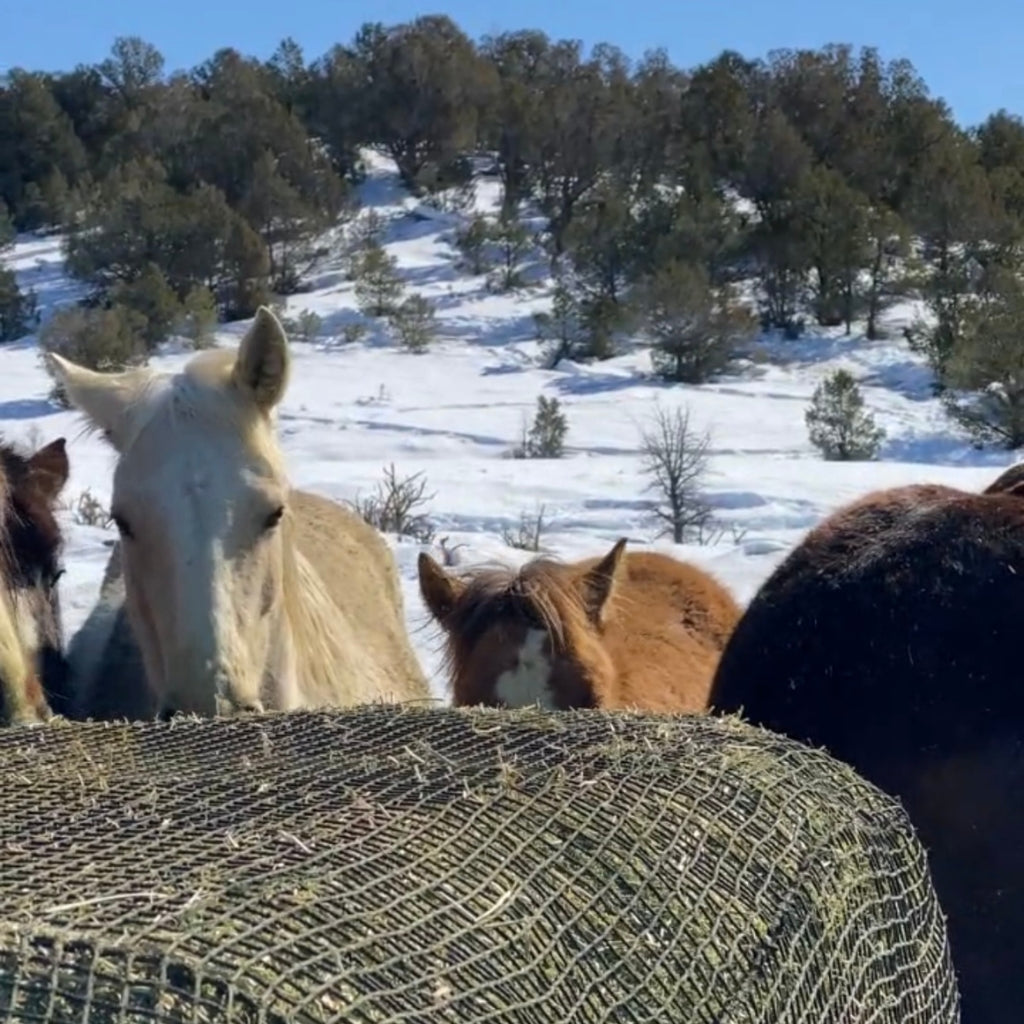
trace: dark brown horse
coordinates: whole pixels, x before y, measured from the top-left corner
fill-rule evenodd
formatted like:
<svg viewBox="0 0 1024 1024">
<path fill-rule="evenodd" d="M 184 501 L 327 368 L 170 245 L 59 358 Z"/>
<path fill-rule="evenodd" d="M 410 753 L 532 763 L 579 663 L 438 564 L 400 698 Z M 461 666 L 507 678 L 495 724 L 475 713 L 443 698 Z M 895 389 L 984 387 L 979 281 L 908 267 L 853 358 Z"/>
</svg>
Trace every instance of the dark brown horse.
<svg viewBox="0 0 1024 1024">
<path fill-rule="evenodd" d="M 452 682 L 454 704 L 520 707 L 537 703 L 548 708 L 629 708 L 666 712 L 703 712 L 716 660 L 741 611 L 727 590 L 707 572 L 657 552 L 624 552 L 624 538 L 604 556 L 570 564 L 537 557 L 517 571 L 506 569 L 479 569 L 462 578 L 450 575 L 425 552 L 419 556 L 419 582 L 425 605 L 446 633 L 447 666 Z"/>
<path fill-rule="evenodd" d="M 1024 465 L 1009 469 L 980 495 L 938 485 L 915 485 L 872 493 L 834 513 L 812 531 L 766 580 L 747 608 L 720 660 L 709 701 L 715 711 L 741 711 L 749 721 L 825 749 L 903 802 L 928 851 L 935 884 L 948 919 L 952 952 L 960 977 L 966 1024 L 1005 1024 L 1020 1020 L 1024 1003 L 1024 793 Z"/>
<path fill-rule="evenodd" d="M 67 480 L 70 470 L 63 437 L 27 457 L 8 444 L 0 444 L 0 724 L 37 724 L 49 718 L 52 711 L 65 712 L 67 701 L 66 665 L 64 661 L 58 583 L 62 570 L 60 563 L 62 536 L 55 515 L 54 505 Z"/>
</svg>

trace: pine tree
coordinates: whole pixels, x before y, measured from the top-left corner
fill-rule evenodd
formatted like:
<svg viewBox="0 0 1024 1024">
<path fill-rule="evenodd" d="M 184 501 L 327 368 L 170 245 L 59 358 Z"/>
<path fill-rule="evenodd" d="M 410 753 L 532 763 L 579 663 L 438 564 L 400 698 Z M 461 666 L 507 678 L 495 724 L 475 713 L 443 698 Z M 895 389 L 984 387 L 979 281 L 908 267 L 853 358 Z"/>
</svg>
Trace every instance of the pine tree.
<svg viewBox="0 0 1024 1024">
<path fill-rule="evenodd" d="M 373 316 L 386 316 L 394 309 L 403 289 L 403 283 L 397 272 L 397 261 L 376 242 L 368 245 L 356 262 L 354 269 L 356 295 L 363 313 Z"/>
<path fill-rule="evenodd" d="M 456 232 L 455 243 L 460 252 L 464 266 L 471 274 L 483 274 L 490 268 L 486 255 L 487 245 L 491 238 L 491 227 L 486 217 L 481 214 L 476 214 L 465 227 Z"/>
<path fill-rule="evenodd" d="M 426 351 L 436 335 L 436 310 L 432 302 L 423 294 L 415 293 L 410 295 L 399 305 L 393 309 L 389 316 L 389 323 L 402 345 L 407 351 L 419 354 Z"/>
<path fill-rule="evenodd" d="M 15 340 L 29 333 L 38 321 L 38 312 L 36 298 L 32 292 L 23 292 L 19 287 L 15 273 L 8 268 L 0 265 L 0 342 Z"/>
<path fill-rule="evenodd" d="M 218 321 L 218 314 L 215 296 L 209 289 L 201 285 L 197 285 L 190 289 L 182 303 L 179 317 L 175 327 L 176 332 L 189 339 L 195 349 L 204 348 L 212 343 L 214 330 Z"/>
<path fill-rule="evenodd" d="M 568 431 L 568 424 L 557 398 L 548 398 L 542 395 L 538 397 L 536 414 L 532 425 L 526 437 L 524 447 L 526 456 L 532 458 L 561 458 L 564 454 L 565 439 Z"/>
<path fill-rule="evenodd" d="M 637 312 L 654 341 L 651 357 L 656 372 L 670 380 L 689 383 L 701 383 L 725 368 L 734 357 L 738 345 L 755 333 L 757 325 L 752 313 L 738 302 L 729 287 L 713 288 L 704 267 L 672 262 L 661 269 L 639 290 L 634 301 Z"/>
<path fill-rule="evenodd" d="M 884 430 L 876 425 L 872 415 L 864 409 L 864 401 L 856 381 L 847 370 L 839 369 L 824 379 L 817 387 L 805 416 L 811 443 L 820 450 L 827 460 L 836 461 L 867 460 L 875 457 L 885 436 Z"/>
<path fill-rule="evenodd" d="M 16 231 L 13 223 L 10 217 L 8 207 L 4 201 L 0 198 L 0 251 L 12 245 L 16 238 Z"/>
<path fill-rule="evenodd" d="M 945 370 L 945 381 L 951 390 L 943 395 L 947 412 L 970 431 L 979 442 L 996 442 L 1011 450 L 1024 445 L 1024 349 L 1020 342 L 1024 321 L 1024 290 L 1019 267 L 1006 267 L 992 273 L 985 298 L 977 297 L 966 305 L 960 334 L 952 346 Z"/>
<path fill-rule="evenodd" d="M 514 218 L 510 217 L 498 221 L 489 228 L 489 237 L 497 246 L 500 256 L 499 266 L 494 273 L 491 281 L 492 287 L 500 291 L 509 291 L 521 286 L 522 282 L 520 263 L 529 251 L 531 243 L 530 234 L 522 224 Z"/>
</svg>

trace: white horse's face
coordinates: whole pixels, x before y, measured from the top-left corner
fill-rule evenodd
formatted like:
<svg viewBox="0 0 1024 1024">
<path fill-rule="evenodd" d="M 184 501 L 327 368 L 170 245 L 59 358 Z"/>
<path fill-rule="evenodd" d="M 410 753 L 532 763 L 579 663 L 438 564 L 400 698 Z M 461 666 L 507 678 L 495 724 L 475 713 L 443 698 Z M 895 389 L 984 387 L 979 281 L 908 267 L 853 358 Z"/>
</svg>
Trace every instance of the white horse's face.
<svg viewBox="0 0 1024 1024">
<path fill-rule="evenodd" d="M 84 377 L 80 369 L 61 364 L 70 399 L 103 429 L 121 454 L 114 475 L 111 512 L 120 533 L 127 608 L 162 717 L 179 711 L 204 715 L 261 709 L 266 681 L 288 676 L 291 670 L 290 648 L 282 622 L 283 524 L 287 511 L 288 488 L 274 434 L 272 413 L 284 390 L 288 371 L 287 343 L 279 324 L 269 312 L 261 311 L 241 344 L 236 361 L 222 351 L 199 354 L 177 376 L 158 376 L 149 371 Z"/>
<path fill-rule="evenodd" d="M 128 611 L 141 647 L 150 681 L 166 714 L 176 711 L 210 715 L 233 709 L 258 709 L 265 676 L 282 668 L 271 664 L 271 643 L 280 610 L 282 551 L 280 524 L 286 509 L 287 487 L 270 462 L 238 434 L 221 434 L 199 415 L 169 425 L 162 413 L 152 421 L 121 459 L 115 472 L 111 511 L 120 533 Z"/>
</svg>

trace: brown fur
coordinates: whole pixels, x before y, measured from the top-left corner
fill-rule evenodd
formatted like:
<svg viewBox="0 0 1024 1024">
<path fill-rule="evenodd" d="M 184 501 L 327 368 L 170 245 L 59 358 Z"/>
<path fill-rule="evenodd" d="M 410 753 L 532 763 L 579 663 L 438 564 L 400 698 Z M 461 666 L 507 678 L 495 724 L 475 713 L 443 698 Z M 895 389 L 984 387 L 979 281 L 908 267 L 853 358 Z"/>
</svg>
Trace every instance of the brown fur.
<svg viewBox="0 0 1024 1024">
<path fill-rule="evenodd" d="M 1024 821 L 1018 808 L 1024 785 L 1024 688 L 1021 684 L 1020 638 L 1024 627 L 1024 505 L 1019 488 L 1024 467 L 1013 467 L 979 495 L 939 485 L 908 486 L 869 494 L 826 519 L 777 567 L 755 595 L 721 657 L 709 702 L 717 712 L 741 711 L 751 722 L 826 749 L 876 785 L 901 799 L 928 850 L 933 878 L 948 920 L 952 954 L 960 975 L 964 1020 L 979 1024 L 1016 1021 L 1024 1004 Z"/>
<path fill-rule="evenodd" d="M 519 570 L 479 569 L 464 578 L 451 577 L 426 553 L 419 555 L 420 590 L 428 609 L 446 633 L 446 665 L 456 705 L 501 704 L 495 685 L 503 672 L 514 670 L 530 629 L 546 632 L 543 655 L 551 667 L 548 687 L 554 707 L 630 708 L 663 712 L 696 712 L 705 709 L 708 689 L 721 650 L 741 611 L 727 590 L 710 575 L 693 566 L 656 552 L 624 552 L 625 540 L 620 540 L 606 556 L 568 564 L 545 558 L 534 559 Z"/>
<path fill-rule="evenodd" d="M 63 654 L 61 614 L 57 583 L 61 574 L 62 535 L 53 509 L 69 475 L 69 467 L 64 438 L 59 438 L 28 457 L 6 443 L 0 447 L 0 585 L 3 589 L 0 632 L 0 723 L 28 724 L 47 720 L 53 710 L 62 713 L 66 710 L 66 665 Z M 26 628 L 35 635 L 25 636 Z"/>
</svg>

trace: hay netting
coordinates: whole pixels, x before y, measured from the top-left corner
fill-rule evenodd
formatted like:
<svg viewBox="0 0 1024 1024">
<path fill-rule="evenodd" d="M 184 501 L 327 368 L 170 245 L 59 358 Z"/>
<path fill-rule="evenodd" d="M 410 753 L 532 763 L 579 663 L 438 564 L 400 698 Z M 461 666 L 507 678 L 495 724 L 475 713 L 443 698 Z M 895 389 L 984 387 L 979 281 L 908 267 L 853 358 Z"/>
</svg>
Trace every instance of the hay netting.
<svg viewBox="0 0 1024 1024">
<path fill-rule="evenodd" d="M 0 1022 L 141 1022 L 513 1021 L 543 1024 L 566 1021 L 936 1023 L 958 1019 L 944 926 L 921 849 L 899 806 L 824 754 L 731 720 L 576 713 L 372 709 L 161 725 L 87 723 L 0 732 Z"/>
</svg>

